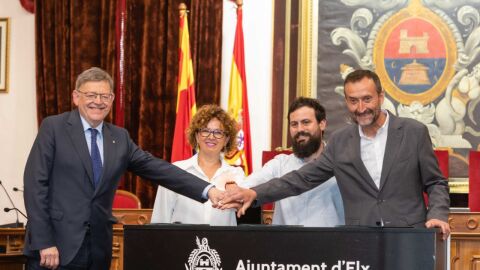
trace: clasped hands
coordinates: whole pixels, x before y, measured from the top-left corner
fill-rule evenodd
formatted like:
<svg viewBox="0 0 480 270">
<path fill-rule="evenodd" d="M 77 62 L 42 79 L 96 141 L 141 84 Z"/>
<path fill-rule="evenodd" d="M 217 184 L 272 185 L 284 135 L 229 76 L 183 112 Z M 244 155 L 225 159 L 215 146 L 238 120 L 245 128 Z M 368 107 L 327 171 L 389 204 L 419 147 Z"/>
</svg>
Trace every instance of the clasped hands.
<svg viewBox="0 0 480 270">
<path fill-rule="evenodd" d="M 240 187 L 234 182 L 227 182 L 225 185 L 225 192 L 215 187 L 211 188 L 208 192 L 208 196 L 212 203 L 212 207 L 223 210 L 228 209 L 237 209 L 237 217 L 240 217 L 244 215 L 246 211 L 257 197 L 257 195 L 255 191 L 251 189 L 245 189 Z"/>
</svg>

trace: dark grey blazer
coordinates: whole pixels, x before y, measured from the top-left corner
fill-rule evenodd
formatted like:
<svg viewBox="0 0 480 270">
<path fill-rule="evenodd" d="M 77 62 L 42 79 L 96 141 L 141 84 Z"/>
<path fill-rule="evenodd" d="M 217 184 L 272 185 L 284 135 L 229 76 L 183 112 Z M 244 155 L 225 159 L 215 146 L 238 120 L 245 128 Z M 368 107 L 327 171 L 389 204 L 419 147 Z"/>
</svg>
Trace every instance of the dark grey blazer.
<svg viewBox="0 0 480 270">
<path fill-rule="evenodd" d="M 423 227 L 426 220 L 434 218 L 447 221 L 449 210 L 449 194 L 448 183 L 440 171 L 436 157 L 433 150 L 427 128 L 416 120 L 396 117 L 390 114 L 387 140 L 380 183 L 380 188 L 377 188 L 362 161 L 360 151 L 360 140 L 358 125 L 350 125 L 333 134 L 323 154 L 319 159 L 304 166 L 298 170 L 254 188 L 258 196 L 258 203 L 270 202 L 302 193 L 324 182 L 334 175 L 338 183 L 344 204 L 346 225 L 354 225 L 377 226 L 383 221 L 384 226 L 406 226 Z M 429 197 L 428 211 L 425 206 L 422 194 L 423 190 L 427 192 Z"/>
<path fill-rule="evenodd" d="M 78 109 L 58 115 L 47 117 L 42 123 L 28 158 L 24 174 L 25 202 L 28 218 L 25 247 L 24 251 L 27 256 L 38 256 L 38 250 L 53 246 L 59 249 L 61 266 L 67 264 L 73 259 L 80 246 L 89 225 L 91 234 L 93 269 L 109 269 L 112 249 L 112 225 L 115 221 L 112 215 L 112 205 L 115 192 L 120 178 L 125 171 L 129 170 L 142 177 L 153 180 L 161 185 L 198 201 L 203 201 L 201 194 L 208 183 L 192 175 L 165 161 L 156 158 L 140 149 L 131 139 L 126 130 L 105 122 L 103 126 L 104 164 L 100 183 L 96 190 L 93 186 L 93 175 L 90 156 Z"/>
</svg>

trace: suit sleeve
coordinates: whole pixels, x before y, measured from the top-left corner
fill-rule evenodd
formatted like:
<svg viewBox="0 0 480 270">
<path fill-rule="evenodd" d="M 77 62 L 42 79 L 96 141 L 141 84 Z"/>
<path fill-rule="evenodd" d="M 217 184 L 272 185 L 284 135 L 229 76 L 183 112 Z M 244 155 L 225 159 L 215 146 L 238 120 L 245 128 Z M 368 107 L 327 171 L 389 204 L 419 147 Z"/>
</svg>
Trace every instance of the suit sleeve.
<svg viewBox="0 0 480 270">
<path fill-rule="evenodd" d="M 422 133 L 420 138 L 424 139 L 419 142 L 419 146 L 418 154 L 419 152 L 420 169 L 424 190 L 428 195 L 428 205 L 427 220 L 434 219 L 438 219 L 447 222 L 450 204 L 448 183 L 441 172 L 438 163 L 438 161 L 434 153 L 427 127 L 423 127 Z"/>
<path fill-rule="evenodd" d="M 125 131 L 127 138 L 129 150 L 128 164 L 127 166 L 130 171 L 143 178 L 149 179 L 166 188 L 180 194 L 200 202 L 204 202 L 208 199 L 202 197 L 202 192 L 209 184 L 209 183 L 189 173 L 166 161 L 156 158 L 149 153 L 142 150 L 130 139 L 127 132 Z"/>
<path fill-rule="evenodd" d="M 49 186 L 50 182 L 49 176 L 52 168 L 55 156 L 55 139 L 53 126 L 51 121 L 48 118 L 43 121 L 33 145 L 26 163 L 24 174 L 24 197 L 25 205 L 28 217 L 29 237 L 29 245 L 31 250 L 39 250 L 50 247 L 55 246 L 54 233 L 50 219 L 48 207 Z"/>
<path fill-rule="evenodd" d="M 295 196 L 310 190 L 325 182 L 333 176 L 334 164 L 332 161 L 334 156 L 334 143 L 329 143 L 323 153 L 317 160 L 308 163 L 299 169 L 288 173 L 279 178 L 274 178 L 267 182 L 251 189 L 256 190 L 257 196 L 257 204 L 261 205 L 265 203 L 277 201 L 286 197 Z"/>
</svg>

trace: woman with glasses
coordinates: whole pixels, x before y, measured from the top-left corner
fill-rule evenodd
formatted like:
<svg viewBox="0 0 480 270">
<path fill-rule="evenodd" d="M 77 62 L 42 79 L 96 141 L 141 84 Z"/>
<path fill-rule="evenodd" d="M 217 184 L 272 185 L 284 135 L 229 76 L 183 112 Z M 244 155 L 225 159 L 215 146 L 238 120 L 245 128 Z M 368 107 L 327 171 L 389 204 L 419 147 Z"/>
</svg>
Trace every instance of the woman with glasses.
<svg viewBox="0 0 480 270">
<path fill-rule="evenodd" d="M 224 189 L 225 182 L 233 180 L 238 181 L 244 179 L 244 173 L 241 168 L 228 165 L 224 159 L 223 153 L 231 151 L 236 148 L 236 140 L 237 130 L 235 120 L 217 105 L 205 105 L 200 108 L 194 116 L 187 131 L 187 135 L 190 145 L 196 150 L 196 154 L 192 157 L 186 160 L 175 162 L 174 164 L 190 173 L 214 184 L 218 189 Z M 213 208 L 210 201 L 203 204 L 159 186 L 157 193 L 151 220 L 152 223 L 174 223 L 219 225 L 223 226 L 236 225 L 235 211 L 230 209 L 226 211 Z"/>
</svg>

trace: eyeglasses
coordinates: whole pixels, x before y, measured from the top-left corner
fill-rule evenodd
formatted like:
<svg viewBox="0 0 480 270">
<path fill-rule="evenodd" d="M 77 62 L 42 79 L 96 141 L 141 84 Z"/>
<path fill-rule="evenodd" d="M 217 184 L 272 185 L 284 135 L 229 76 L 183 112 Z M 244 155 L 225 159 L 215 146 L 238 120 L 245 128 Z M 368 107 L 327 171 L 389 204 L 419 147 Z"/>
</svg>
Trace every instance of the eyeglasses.
<svg viewBox="0 0 480 270">
<path fill-rule="evenodd" d="M 98 96 L 99 96 L 102 102 L 108 102 L 112 100 L 114 96 L 114 94 L 113 93 L 103 94 L 92 92 L 83 92 L 79 90 L 75 90 L 78 92 L 82 94 L 83 94 L 86 99 L 86 100 L 91 101 L 96 100 Z"/>
<path fill-rule="evenodd" d="M 215 129 L 216 130 L 207 129 L 209 128 L 199 129 L 199 134 L 203 137 L 209 137 L 211 133 L 212 135 L 213 133 L 213 137 L 217 139 L 221 139 L 225 136 L 225 132 L 221 130 Z"/>
</svg>

